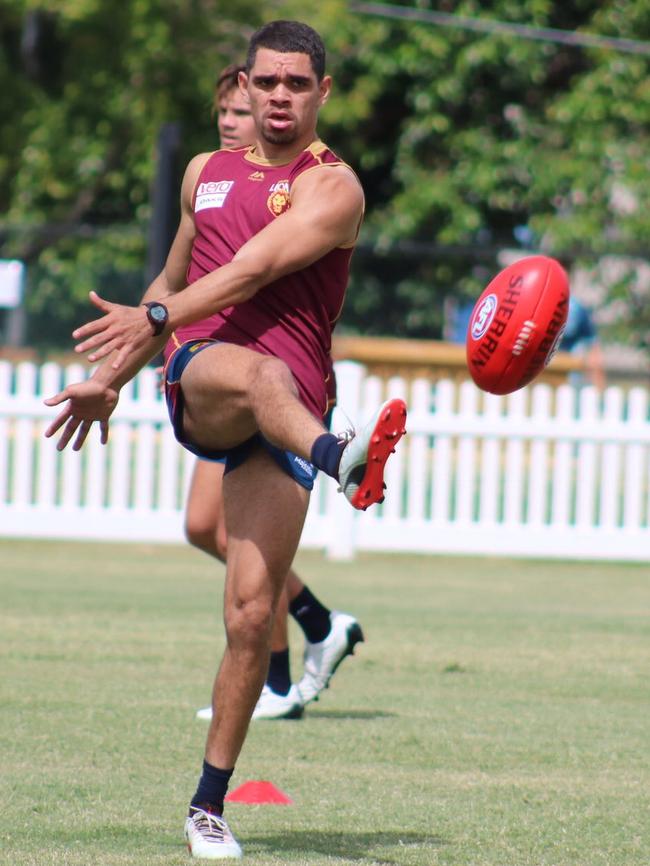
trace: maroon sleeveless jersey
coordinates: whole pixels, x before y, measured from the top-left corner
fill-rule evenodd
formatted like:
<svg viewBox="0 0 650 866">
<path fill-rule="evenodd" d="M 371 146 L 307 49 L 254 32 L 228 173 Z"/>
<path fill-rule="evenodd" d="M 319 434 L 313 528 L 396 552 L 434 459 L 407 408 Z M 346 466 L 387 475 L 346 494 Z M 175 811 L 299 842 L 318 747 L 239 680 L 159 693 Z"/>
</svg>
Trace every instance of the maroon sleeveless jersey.
<svg viewBox="0 0 650 866">
<path fill-rule="evenodd" d="M 240 345 L 284 360 L 294 375 L 302 402 L 319 419 L 327 410 L 329 393 L 331 404 L 332 372 L 330 354 L 332 329 L 341 311 L 348 279 L 352 249 L 351 245 L 334 249 L 312 264 L 263 287 L 250 299 L 197 322 L 180 327 L 172 335 L 165 349 L 166 358 L 176 347 L 189 340 L 210 338 Z M 315 141 L 290 162 L 282 165 L 257 157 L 251 148 L 217 151 L 209 157 L 199 176 L 194 194 L 193 207 L 196 230 L 187 277 L 188 285 L 230 261 L 242 245 L 290 207 L 292 185 L 299 175 L 309 170 L 327 170 L 326 166 L 345 164 L 323 143 Z"/>
</svg>

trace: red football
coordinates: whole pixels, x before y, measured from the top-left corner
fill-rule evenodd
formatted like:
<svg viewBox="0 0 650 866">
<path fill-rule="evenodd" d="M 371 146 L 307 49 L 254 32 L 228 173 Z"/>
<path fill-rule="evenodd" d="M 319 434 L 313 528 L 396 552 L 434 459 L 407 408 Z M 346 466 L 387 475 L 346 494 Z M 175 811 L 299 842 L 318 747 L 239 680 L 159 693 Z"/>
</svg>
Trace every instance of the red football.
<svg viewBox="0 0 650 866">
<path fill-rule="evenodd" d="M 566 323 L 569 303 L 569 287 L 567 273 L 556 260 L 545 256 L 537 255 L 524 258 L 507 267 L 497 274 L 480 296 L 473 309 L 468 328 L 466 343 L 467 364 L 473 380 L 481 389 L 496 394 L 508 394 L 521 388 L 533 380 L 550 361 L 558 346 Z"/>
</svg>

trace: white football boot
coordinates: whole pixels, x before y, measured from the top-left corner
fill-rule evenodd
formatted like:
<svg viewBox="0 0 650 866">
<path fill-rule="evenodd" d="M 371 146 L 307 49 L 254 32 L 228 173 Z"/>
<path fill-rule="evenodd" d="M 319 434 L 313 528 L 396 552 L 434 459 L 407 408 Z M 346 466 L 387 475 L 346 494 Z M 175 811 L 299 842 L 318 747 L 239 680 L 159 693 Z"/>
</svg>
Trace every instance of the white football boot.
<svg viewBox="0 0 650 866">
<path fill-rule="evenodd" d="M 216 860 L 217 859 L 238 859 L 242 857 L 242 850 L 229 828 L 224 818 L 200 808 L 191 806 L 190 813 L 185 822 L 184 831 L 190 853 L 193 858 Z"/>
<path fill-rule="evenodd" d="M 346 656 L 353 654 L 355 645 L 364 640 L 362 629 L 356 619 L 348 614 L 332 610 L 330 614 L 331 631 L 323 641 L 316 643 L 305 642 L 304 661 L 304 673 L 297 687 L 303 706 L 317 698 L 321 691 L 328 687 L 331 677 Z"/>
<path fill-rule="evenodd" d="M 303 713 L 303 703 L 299 692 L 296 686 L 292 685 L 287 695 L 280 695 L 274 691 L 265 683 L 252 715 L 252 720 L 267 719 L 296 719 L 301 717 Z M 212 720 L 212 707 L 208 706 L 197 711 L 195 718 L 208 721 Z"/>
<path fill-rule="evenodd" d="M 303 713 L 303 702 L 296 685 L 292 685 L 287 695 L 280 695 L 274 691 L 265 683 L 252 715 L 252 720 L 267 719 L 296 719 L 301 717 Z"/>
<path fill-rule="evenodd" d="M 406 431 L 405 426 L 407 412 L 405 402 L 400 399 L 392 399 L 382 404 L 368 424 L 359 432 L 346 431 L 339 439 L 348 440 L 342 454 L 339 466 L 339 489 L 356 509 L 364 510 L 371 505 L 383 501 L 385 485 L 383 481 L 384 468 L 390 454 L 394 452 L 397 444 Z"/>
</svg>

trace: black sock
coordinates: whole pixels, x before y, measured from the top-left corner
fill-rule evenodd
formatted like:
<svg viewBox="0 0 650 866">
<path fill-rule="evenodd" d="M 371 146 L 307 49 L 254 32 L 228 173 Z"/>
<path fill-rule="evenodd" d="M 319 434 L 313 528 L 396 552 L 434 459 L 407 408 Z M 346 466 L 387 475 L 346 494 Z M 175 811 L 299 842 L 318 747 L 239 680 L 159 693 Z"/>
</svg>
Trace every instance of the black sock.
<svg viewBox="0 0 650 866">
<path fill-rule="evenodd" d="M 268 673 L 266 683 L 275 693 L 283 696 L 287 695 L 291 687 L 289 648 L 284 650 L 271 652 Z"/>
<path fill-rule="evenodd" d="M 331 630 L 330 610 L 322 605 L 305 585 L 302 590 L 289 604 L 289 611 L 304 632 L 305 636 L 310 643 L 316 643 L 325 639 Z"/>
<path fill-rule="evenodd" d="M 316 468 L 321 470 L 334 479 L 338 481 L 338 469 L 342 453 L 347 442 L 340 442 L 336 435 L 329 433 L 324 433 L 317 438 L 312 446 L 311 455 L 311 461 Z"/>
<path fill-rule="evenodd" d="M 204 761 L 201 775 L 196 792 L 191 802 L 191 806 L 205 808 L 214 813 L 219 815 L 223 813 L 224 800 L 228 787 L 228 783 L 235 769 L 226 770 L 215 767 Z"/>
</svg>

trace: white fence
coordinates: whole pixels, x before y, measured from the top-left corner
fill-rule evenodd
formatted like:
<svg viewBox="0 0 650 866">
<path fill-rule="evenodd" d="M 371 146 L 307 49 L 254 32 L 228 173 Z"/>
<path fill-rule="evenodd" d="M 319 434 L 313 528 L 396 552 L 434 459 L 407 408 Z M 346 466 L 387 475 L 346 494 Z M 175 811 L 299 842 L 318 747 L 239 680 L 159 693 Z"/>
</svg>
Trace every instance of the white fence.
<svg viewBox="0 0 650 866">
<path fill-rule="evenodd" d="M 602 395 L 590 388 L 534 386 L 504 398 L 482 394 L 469 381 L 459 386 L 449 382 L 382 380 L 366 376 L 361 366 L 345 361 L 337 365 L 339 404 L 353 423 L 360 424 L 387 394 L 404 397 L 409 407 L 408 434 L 387 466 L 387 502 L 364 513 L 352 511 L 329 478 L 318 476 L 303 537 L 303 546 L 324 548 L 331 557 L 350 557 L 356 550 L 436 552 L 647 561 L 650 557 L 650 428 L 648 391 L 638 388 L 627 393 L 612 387 Z M 175 443 L 153 371 L 145 370 L 123 392 L 112 422 L 109 445 L 103 447 L 96 432 L 81 452 L 56 452 L 54 441 L 43 439 L 43 430 L 56 413 L 42 403 L 65 383 L 81 379 L 85 367 L 0 363 L 0 536 L 179 542 L 183 539 L 183 507 L 194 458 Z M 348 423 L 338 409 L 334 429 Z"/>
</svg>

